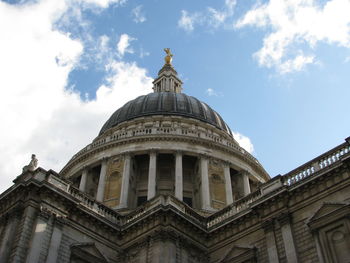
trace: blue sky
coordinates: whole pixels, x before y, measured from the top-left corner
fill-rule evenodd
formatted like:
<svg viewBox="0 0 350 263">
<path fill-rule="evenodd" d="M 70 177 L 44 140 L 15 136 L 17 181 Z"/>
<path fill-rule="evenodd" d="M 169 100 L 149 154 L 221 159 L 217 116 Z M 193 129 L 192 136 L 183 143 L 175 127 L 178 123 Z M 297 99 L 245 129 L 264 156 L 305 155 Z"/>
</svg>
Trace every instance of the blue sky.
<svg viewBox="0 0 350 263">
<path fill-rule="evenodd" d="M 151 92 L 152 81 L 163 64 L 163 48 L 170 47 L 174 55 L 173 63 L 184 83 L 184 92 L 206 102 L 221 114 L 236 135 L 236 139 L 256 156 L 271 176 L 288 172 L 342 142 L 350 133 L 349 113 L 350 47 L 350 0 L 317 1 L 313 0 L 278 0 L 261 1 L 245 0 L 185 1 L 155 0 L 143 1 L 121 0 L 62 0 L 10 1 L 0 1 L 0 82 L 2 94 L 0 104 L 1 135 L 3 142 L 0 147 L 1 163 L 0 170 L 2 177 L 0 187 L 3 191 L 20 172 L 22 167 L 29 161 L 31 152 L 37 154 L 40 167 L 59 171 L 72 155 L 96 137 L 101 126 L 116 109 L 137 96 Z"/>
</svg>

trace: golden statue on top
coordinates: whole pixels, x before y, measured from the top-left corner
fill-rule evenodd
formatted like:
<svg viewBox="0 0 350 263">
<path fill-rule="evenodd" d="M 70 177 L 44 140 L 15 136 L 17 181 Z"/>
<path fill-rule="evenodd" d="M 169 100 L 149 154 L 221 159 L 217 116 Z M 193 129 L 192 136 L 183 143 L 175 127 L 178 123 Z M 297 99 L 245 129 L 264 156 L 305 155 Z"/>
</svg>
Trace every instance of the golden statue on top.
<svg viewBox="0 0 350 263">
<path fill-rule="evenodd" d="M 164 50 L 166 53 L 167 54 L 164 59 L 165 60 L 165 64 L 170 65 L 171 65 L 173 55 L 170 50 L 170 48 L 164 48 Z"/>
</svg>

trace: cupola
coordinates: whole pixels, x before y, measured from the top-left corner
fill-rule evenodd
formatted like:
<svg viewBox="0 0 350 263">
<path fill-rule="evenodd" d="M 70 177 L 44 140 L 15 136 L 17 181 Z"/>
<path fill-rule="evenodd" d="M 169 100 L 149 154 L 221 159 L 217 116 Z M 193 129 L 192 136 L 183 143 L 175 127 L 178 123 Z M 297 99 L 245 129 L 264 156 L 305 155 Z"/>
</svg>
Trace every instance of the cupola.
<svg viewBox="0 0 350 263">
<path fill-rule="evenodd" d="M 158 77 L 153 81 L 154 86 L 153 87 L 154 92 L 168 92 L 181 93 L 182 89 L 182 81 L 178 78 L 176 70 L 174 68 L 171 63 L 173 55 L 168 47 L 163 50 L 168 54 L 164 57 L 165 63 L 164 65 L 158 73 Z"/>
</svg>

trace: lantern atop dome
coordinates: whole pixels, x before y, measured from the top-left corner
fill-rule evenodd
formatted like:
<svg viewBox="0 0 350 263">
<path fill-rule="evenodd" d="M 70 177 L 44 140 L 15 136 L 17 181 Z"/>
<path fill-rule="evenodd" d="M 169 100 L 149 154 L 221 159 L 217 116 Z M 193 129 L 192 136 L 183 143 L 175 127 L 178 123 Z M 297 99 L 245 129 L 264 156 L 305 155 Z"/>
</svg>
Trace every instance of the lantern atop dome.
<svg viewBox="0 0 350 263">
<path fill-rule="evenodd" d="M 167 55 L 164 57 L 165 63 L 161 70 L 158 73 L 158 77 L 154 80 L 153 84 L 154 84 L 153 88 L 154 92 L 168 92 L 181 93 L 182 91 L 182 81 L 178 78 L 176 70 L 174 68 L 171 63 L 172 61 L 173 54 L 171 53 L 170 48 L 163 48 Z"/>
</svg>

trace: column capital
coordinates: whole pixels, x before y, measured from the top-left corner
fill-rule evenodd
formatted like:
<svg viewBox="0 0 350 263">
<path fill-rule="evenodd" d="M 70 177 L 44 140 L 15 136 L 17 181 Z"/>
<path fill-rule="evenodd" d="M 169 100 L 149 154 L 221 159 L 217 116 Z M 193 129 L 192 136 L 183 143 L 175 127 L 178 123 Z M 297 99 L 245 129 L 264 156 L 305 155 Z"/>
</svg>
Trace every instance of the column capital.
<svg viewBox="0 0 350 263">
<path fill-rule="evenodd" d="M 106 162 L 111 158 L 109 157 L 103 157 L 98 160 L 102 163 L 105 162 Z"/>
<path fill-rule="evenodd" d="M 204 159 L 209 160 L 210 158 L 211 157 L 207 154 L 199 154 L 200 159 Z"/>
<path fill-rule="evenodd" d="M 159 149 L 157 148 L 152 148 L 148 150 L 148 154 L 158 155 L 159 151 Z"/>
<path fill-rule="evenodd" d="M 124 152 L 120 154 L 122 158 L 123 156 L 124 160 L 126 157 L 133 157 L 134 156 L 133 152 L 129 151 L 125 151 L 127 152 Z"/>
<path fill-rule="evenodd" d="M 241 173 L 246 175 L 250 175 L 250 172 L 247 170 L 244 169 L 240 171 Z"/>
<path fill-rule="evenodd" d="M 224 167 L 229 167 L 230 169 L 231 163 L 231 162 L 225 160 L 221 160 L 221 164 L 222 163 Z"/>
<path fill-rule="evenodd" d="M 181 150 L 176 150 L 175 153 L 175 155 L 183 155 L 184 152 Z"/>
</svg>

